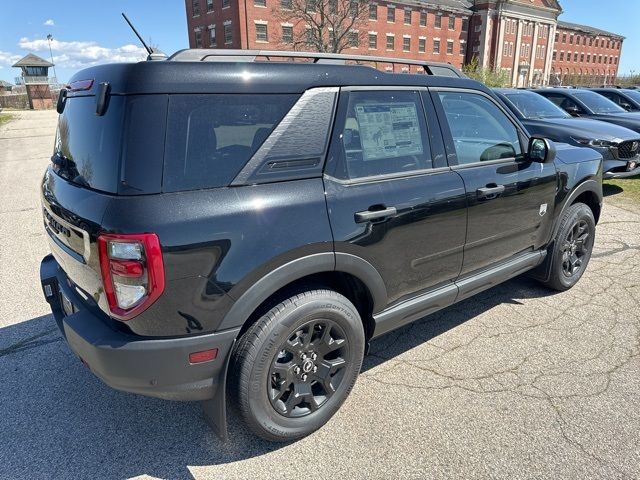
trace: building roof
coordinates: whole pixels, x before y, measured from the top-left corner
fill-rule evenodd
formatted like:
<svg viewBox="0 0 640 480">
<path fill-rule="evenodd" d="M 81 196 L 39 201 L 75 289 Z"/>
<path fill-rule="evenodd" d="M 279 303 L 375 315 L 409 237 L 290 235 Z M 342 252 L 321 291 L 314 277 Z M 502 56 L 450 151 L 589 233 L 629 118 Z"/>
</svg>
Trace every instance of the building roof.
<svg viewBox="0 0 640 480">
<path fill-rule="evenodd" d="M 473 5 L 473 1 L 469 0 L 406 0 L 402 2 L 404 4 L 427 8 L 434 10 L 450 11 L 459 13 L 472 14 L 471 8 Z"/>
<path fill-rule="evenodd" d="M 38 67 L 52 67 L 53 64 L 42 58 L 35 55 L 36 54 L 29 53 L 24 57 L 13 65 L 14 68 L 19 67 L 37 66 Z"/>
<path fill-rule="evenodd" d="M 3 80 L 0 80 L 0 87 L 4 87 L 6 88 L 13 87 L 13 84 L 10 83 Z"/>
<path fill-rule="evenodd" d="M 594 27 L 578 24 L 562 21 L 558 21 L 558 28 L 577 31 L 594 35 L 599 35 L 617 38 L 620 39 L 624 39 L 624 36 L 603 30 Z"/>
</svg>

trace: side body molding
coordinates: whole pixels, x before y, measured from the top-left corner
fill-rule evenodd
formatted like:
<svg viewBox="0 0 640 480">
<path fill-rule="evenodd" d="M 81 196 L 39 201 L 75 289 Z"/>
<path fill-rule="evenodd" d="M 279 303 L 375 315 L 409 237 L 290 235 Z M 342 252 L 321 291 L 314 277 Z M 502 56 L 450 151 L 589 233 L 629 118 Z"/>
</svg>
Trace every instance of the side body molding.
<svg viewBox="0 0 640 480">
<path fill-rule="evenodd" d="M 294 281 L 313 274 L 337 271 L 350 274 L 356 277 L 364 283 L 370 291 L 374 306 L 374 312 L 382 310 L 386 305 L 387 297 L 386 290 L 382 278 L 375 268 L 365 260 L 353 255 L 343 253 L 323 252 L 299 258 L 286 263 L 270 272 L 255 283 L 238 298 L 224 318 L 218 329 L 220 331 L 242 326 L 250 316 L 256 308 L 281 288 Z"/>
</svg>

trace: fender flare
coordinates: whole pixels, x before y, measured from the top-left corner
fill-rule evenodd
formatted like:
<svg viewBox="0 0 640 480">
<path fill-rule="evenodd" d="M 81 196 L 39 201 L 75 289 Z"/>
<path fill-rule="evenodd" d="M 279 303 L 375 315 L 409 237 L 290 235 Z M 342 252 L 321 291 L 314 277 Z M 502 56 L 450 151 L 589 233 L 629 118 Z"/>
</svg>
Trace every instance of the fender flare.
<svg viewBox="0 0 640 480">
<path fill-rule="evenodd" d="M 260 305 L 272 295 L 283 287 L 292 282 L 313 274 L 329 272 L 341 272 L 350 274 L 361 280 L 369 290 L 373 301 L 374 312 L 381 310 L 386 306 L 387 298 L 386 288 L 379 272 L 367 261 L 357 256 L 344 253 L 325 252 L 308 255 L 291 261 L 273 270 L 258 280 L 239 297 L 225 316 L 217 330 L 221 331 L 242 326 L 256 309 Z"/>
<path fill-rule="evenodd" d="M 578 186 L 574 188 L 563 202 L 561 210 L 555 220 L 555 223 L 551 240 L 553 242 L 557 234 L 562 216 L 566 210 L 573 202 L 577 197 L 584 193 L 589 191 L 594 193 L 598 198 L 601 206 L 603 202 L 602 183 L 595 179 L 587 179 L 580 183 Z"/>
</svg>

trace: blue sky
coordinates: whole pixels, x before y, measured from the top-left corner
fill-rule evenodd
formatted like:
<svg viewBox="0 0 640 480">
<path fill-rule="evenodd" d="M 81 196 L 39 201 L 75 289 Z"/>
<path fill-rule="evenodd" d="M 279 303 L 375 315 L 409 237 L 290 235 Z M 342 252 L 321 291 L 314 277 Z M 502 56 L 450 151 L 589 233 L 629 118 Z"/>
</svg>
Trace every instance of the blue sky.
<svg viewBox="0 0 640 480">
<path fill-rule="evenodd" d="M 59 81 L 67 81 L 75 71 L 96 62 L 136 60 L 145 56 L 137 40 L 121 18 L 120 12 L 125 11 L 145 38 L 168 54 L 188 46 L 184 0 L 116 0 L 60 3 L 49 0 L 4 1 L 0 18 L 0 79 L 11 81 L 20 73 L 9 66 L 30 51 L 48 59 L 49 55 L 46 37 L 49 33 L 54 36 L 53 51 Z M 640 29 L 637 25 L 640 14 L 640 0 L 560 0 L 564 10 L 561 20 L 586 24 L 624 35 L 626 39 L 624 43 L 620 69 L 623 74 L 633 70 L 640 73 Z"/>
</svg>

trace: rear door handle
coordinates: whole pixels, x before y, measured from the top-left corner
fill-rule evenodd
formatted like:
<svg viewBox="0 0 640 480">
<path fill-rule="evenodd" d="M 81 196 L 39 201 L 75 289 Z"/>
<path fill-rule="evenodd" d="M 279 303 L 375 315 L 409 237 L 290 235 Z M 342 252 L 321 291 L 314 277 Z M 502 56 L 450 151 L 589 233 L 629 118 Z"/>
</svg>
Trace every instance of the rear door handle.
<svg viewBox="0 0 640 480">
<path fill-rule="evenodd" d="M 505 186 L 503 185 L 490 184 L 485 187 L 477 189 L 476 193 L 479 198 L 484 199 L 494 199 L 501 195 L 505 190 Z"/>
<path fill-rule="evenodd" d="M 375 220 L 378 220 L 397 215 L 397 209 L 394 207 L 389 207 L 379 210 L 368 210 L 354 213 L 355 221 L 357 223 L 364 223 Z"/>
</svg>

